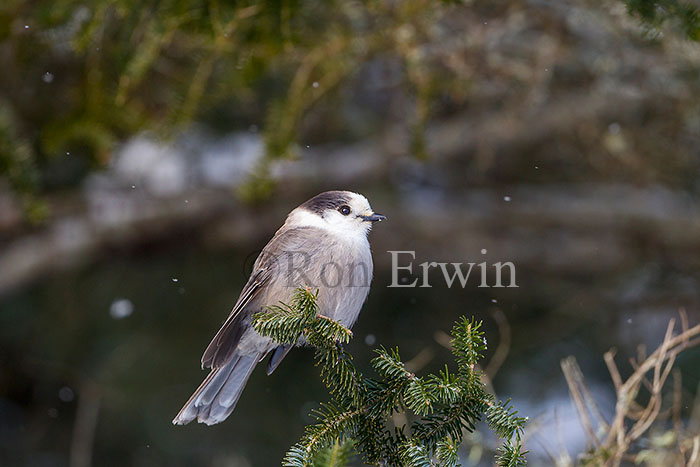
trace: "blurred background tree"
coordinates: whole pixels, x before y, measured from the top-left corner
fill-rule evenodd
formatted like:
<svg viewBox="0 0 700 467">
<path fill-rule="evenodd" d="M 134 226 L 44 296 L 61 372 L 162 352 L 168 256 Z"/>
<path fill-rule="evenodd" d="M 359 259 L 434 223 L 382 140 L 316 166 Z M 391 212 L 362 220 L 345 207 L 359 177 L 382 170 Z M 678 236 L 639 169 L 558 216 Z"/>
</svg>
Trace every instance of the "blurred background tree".
<svg viewBox="0 0 700 467">
<path fill-rule="evenodd" d="M 427 156 L 423 133 L 427 120 L 450 114 L 467 105 L 474 85 L 472 58 L 458 56 L 470 31 L 459 29 L 459 16 L 495 16 L 513 7 L 509 1 L 440 2 L 436 0 L 331 2 L 274 1 L 240 2 L 168 0 L 139 2 L 128 0 L 98 0 L 89 4 L 68 0 L 43 2 L 11 0 L 0 6 L 0 142 L 0 169 L 17 193 L 33 193 L 76 185 L 88 172 L 102 168 L 110 161 L 115 144 L 144 129 L 169 137 L 195 120 L 222 131 L 259 125 L 265 130 L 267 158 L 294 156 L 293 143 L 301 138 L 320 142 L 352 140 L 378 135 L 389 125 L 405 124 L 412 130 L 410 148 L 417 157 Z M 624 0 L 631 14 L 641 20 L 648 34 L 658 37 L 665 26 L 697 41 L 700 37 L 698 6 L 673 0 Z M 391 73 L 385 88 L 374 93 L 387 95 L 372 102 L 349 102 L 348 88 L 362 86 L 361 80 L 370 72 Z M 394 95 L 407 93 L 410 104 L 397 123 L 383 112 Z M 313 107 L 317 118 L 305 118 Z M 341 112 L 333 112 L 342 101 Z"/>
</svg>

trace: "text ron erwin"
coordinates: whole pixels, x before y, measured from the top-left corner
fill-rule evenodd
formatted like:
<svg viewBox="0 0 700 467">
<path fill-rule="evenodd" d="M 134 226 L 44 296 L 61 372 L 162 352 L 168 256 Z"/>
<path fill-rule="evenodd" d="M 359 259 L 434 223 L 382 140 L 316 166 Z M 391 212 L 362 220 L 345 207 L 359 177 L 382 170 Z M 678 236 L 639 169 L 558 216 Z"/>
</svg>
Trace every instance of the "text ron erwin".
<svg viewBox="0 0 700 467">
<path fill-rule="evenodd" d="M 429 272 L 431 268 L 436 268 L 442 271 L 443 277 L 448 288 L 450 289 L 457 279 L 462 288 L 466 287 L 469 278 L 475 265 L 480 271 L 480 287 L 517 287 L 515 265 L 511 262 L 497 262 L 492 265 L 495 271 L 495 285 L 489 285 L 487 281 L 487 272 L 488 266 L 487 262 L 475 263 L 461 263 L 427 262 L 419 263 L 418 267 L 422 270 L 422 280 L 419 284 L 419 278 L 415 278 L 413 282 L 399 283 L 399 271 L 403 270 L 413 275 L 413 259 L 415 259 L 415 251 L 388 251 L 392 258 L 392 283 L 387 287 L 432 287 L 429 282 Z M 509 272 L 509 285 L 502 285 L 502 271 L 507 268 Z M 405 261 L 409 255 L 411 259 L 407 264 L 399 265 L 399 258 L 401 254 Z"/>
</svg>

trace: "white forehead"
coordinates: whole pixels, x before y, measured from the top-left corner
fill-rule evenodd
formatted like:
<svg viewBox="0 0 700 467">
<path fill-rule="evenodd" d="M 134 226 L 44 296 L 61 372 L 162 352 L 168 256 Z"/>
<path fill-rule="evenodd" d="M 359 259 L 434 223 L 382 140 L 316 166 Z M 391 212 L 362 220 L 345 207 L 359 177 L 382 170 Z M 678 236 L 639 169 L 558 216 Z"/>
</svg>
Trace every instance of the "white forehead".
<svg viewBox="0 0 700 467">
<path fill-rule="evenodd" d="M 351 192 L 347 192 L 349 200 L 348 205 L 355 211 L 360 211 L 371 210 L 371 207 L 366 197 L 360 194 Z"/>
</svg>

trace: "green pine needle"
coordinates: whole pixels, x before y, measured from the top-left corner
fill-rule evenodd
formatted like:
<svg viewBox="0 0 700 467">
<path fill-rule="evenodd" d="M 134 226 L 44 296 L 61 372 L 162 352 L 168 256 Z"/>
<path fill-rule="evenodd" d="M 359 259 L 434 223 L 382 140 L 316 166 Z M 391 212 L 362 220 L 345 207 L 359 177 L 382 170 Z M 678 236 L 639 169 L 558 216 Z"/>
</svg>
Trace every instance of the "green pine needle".
<svg viewBox="0 0 700 467">
<path fill-rule="evenodd" d="M 510 398 L 504 403 L 500 403 L 489 407 L 486 413 L 488 426 L 493 431 L 500 437 L 509 440 L 515 435 L 519 438 L 526 422 L 527 418 L 516 417 L 517 412 L 510 404 Z"/>
<path fill-rule="evenodd" d="M 353 443 L 352 440 L 346 440 L 342 443 L 336 440 L 334 444 L 320 451 L 313 459 L 313 467 L 344 467 L 350 462 L 354 455 Z"/>
<path fill-rule="evenodd" d="M 436 457 L 438 462 L 441 467 L 457 467 L 459 459 L 458 452 L 458 443 L 453 442 L 451 439 L 447 438 L 437 444 Z"/>
<path fill-rule="evenodd" d="M 514 467 L 524 465 L 526 457 L 519 442 L 526 419 L 519 417 L 509 402 L 494 404 L 492 396 L 486 392 L 480 376 L 474 367 L 487 347 L 479 321 L 461 318 L 452 329 L 452 344 L 458 371 L 452 374 L 447 367 L 436 375 L 418 376 L 407 370 L 397 349 L 379 348 L 371 362 L 377 375 L 376 379 L 364 377 L 354 366 L 351 355 L 342 346 L 350 341 L 353 333 L 339 323 L 319 314 L 317 303 L 318 295 L 308 288 L 300 288 L 295 293 L 290 305 L 281 304 L 254 315 L 252 323 L 258 332 L 284 345 L 306 341 L 315 347 L 314 359 L 332 399 L 312 412 L 317 422 L 306 427 L 303 438 L 287 452 L 282 465 L 293 467 L 345 466 L 353 452 L 357 452 L 365 463 L 376 465 L 400 465 L 422 467 L 454 467 L 458 465 L 458 449 L 465 431 L 475 431 L 476 423 L 485 418 L 490 429 L 506 440 L 497 457 L 499 465 Z M 393 431 L 388 428 L 391 415 L 399 410 L 419 417 L 410 427 L 396 427 Z"/>
<path fill-rule="evenodd" d="M 419 378 L 416 378 L 409 383 L 405 391 L 404 400 L 407 407 L 416 414 L 421 416 L 426 415 L 432 411 L 433 407 L 433 403 L 437 398 L 435 394 L 430 391 L 430 386 L 422 382 Z"/>
<path fill-rule="evenodd" d="M 410 440 L 402 445 L 399 450 L 402 463 L 402 465 L 409 467 L 433 467 L 433 464 L 425 446 L 412 440 Z"/>
<path fill-rule="evenodd" d="M 498 453 L 496 457 L 496 462 L 499 467 L 524 467 L 527 463 L 525 456 L 528 451 L 522 451 L 522 448 L 519 442 L 513 443 L 509 441 L 503 444 L 503 446 L 498 449 Z"/>
<path fill-rule="evenodd" d="M 461 372 L 465 374 L 470 374 L 473 370 L 475 364 L 483 357 L 483 353 L 487 347 L 486 341 L 481 330 L 482 321 L 477 322 L 474 318 L 470 319 L 462 317 L 453 328 L 452 333 L 452 348 Z"/>
</svg>

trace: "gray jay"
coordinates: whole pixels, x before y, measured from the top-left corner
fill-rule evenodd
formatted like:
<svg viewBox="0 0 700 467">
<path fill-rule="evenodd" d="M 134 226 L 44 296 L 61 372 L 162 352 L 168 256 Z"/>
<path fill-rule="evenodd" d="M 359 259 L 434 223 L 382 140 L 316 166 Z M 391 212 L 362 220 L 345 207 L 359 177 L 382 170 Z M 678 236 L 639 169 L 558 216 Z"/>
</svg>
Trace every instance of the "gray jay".
<svg viewBox="0 0 700 467">
<path fill-rule="evenodd" d="M 209 368 L 210 372 L 174 419 L 173 424 L 187 424 L 196 418 L 198 422 L 210 425 L 222 422 L 231 414 L 255 366 L 270 352 L 271 357 L 267 367 L 268 376 L 274 371 L 292 347 L 279 345 L 272 339 L 259 335 L 252 326 L 252 314 L 280 302 L 289 303 L 296 288 L 300 286 L 308 286 L 319 291 L 318 298 L 319 313 L 337 321 L 349 328 L 353 325 L 368 294 L 373 271 L 372 257 L 367 236 L 374 222 L 384 220 L 384 216 L 373 212 L 367 199 L 362 195 L 347 191 L 330 191 L 319 194 L 294 209 L 257 258 L 250 276 L 230 314 L 205 351 L 201 360 L 202 368 Z"/>
</svg>

